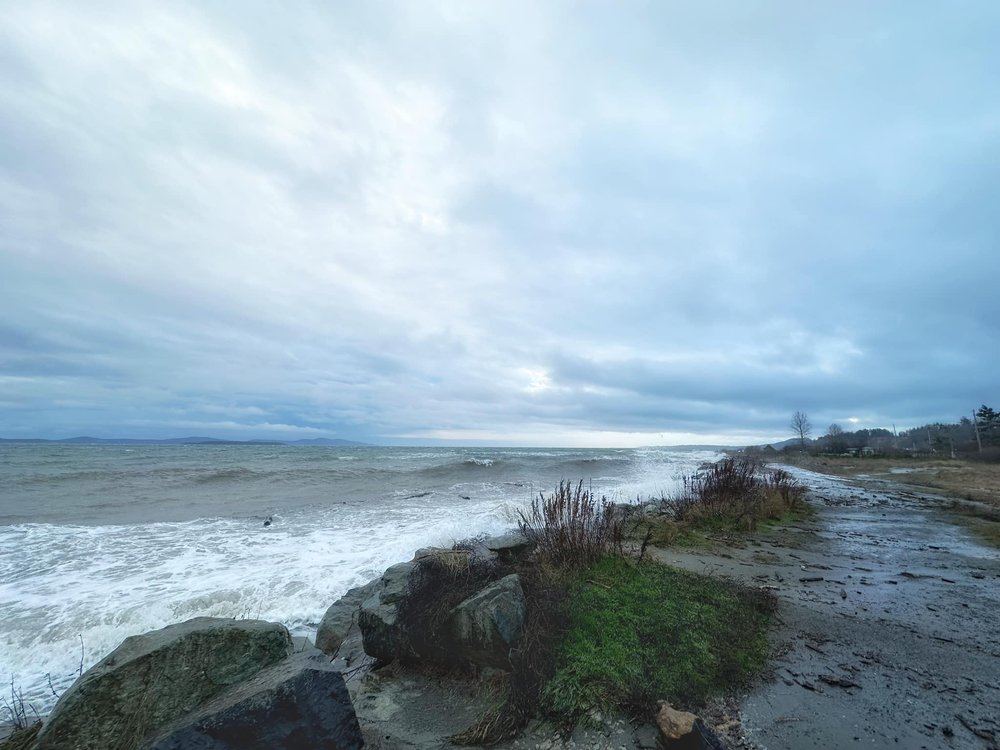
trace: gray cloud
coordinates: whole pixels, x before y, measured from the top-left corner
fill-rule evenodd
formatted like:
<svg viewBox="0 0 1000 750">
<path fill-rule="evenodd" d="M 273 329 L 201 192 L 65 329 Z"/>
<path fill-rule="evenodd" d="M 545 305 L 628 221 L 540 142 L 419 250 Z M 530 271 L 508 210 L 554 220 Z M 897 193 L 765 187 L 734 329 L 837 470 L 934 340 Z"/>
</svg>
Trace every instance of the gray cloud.
<svg viewBox="0 0 1000 750">
<path fill-rule="evenodd" d="M 611 444 L 785 437 L 789 413 L 805 408 L 817 425 L 854 416 L 862 427 L 952 419 L 997 396 L 1000 228 L 993 203 L 1000 187 L 1000 104 L 991 94 L 998 56 L 989 33 L 999 11 L 985 2 L 965 12 L 887 4 L 756 8 L 723 2 L 685 9 L 636 3 L 609 7 L 380 3 L 341 9 L 299 1 L 281 9 L 254 3 L 142 5 L 34 3 L 6 10 L 0 32 L 0 432 L 6 436 L 214 434 L 233 437 L 352 436 L 369 439 Z"/>
</svg>

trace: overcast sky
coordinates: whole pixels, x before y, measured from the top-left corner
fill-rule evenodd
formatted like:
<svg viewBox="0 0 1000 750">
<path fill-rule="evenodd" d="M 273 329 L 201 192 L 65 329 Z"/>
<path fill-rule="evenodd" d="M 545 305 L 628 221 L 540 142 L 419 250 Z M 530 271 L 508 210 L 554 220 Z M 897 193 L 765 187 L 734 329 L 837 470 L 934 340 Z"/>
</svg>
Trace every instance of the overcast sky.
<svg viewBox="0 0 1000 750">
<path fill-rule="evenodd" d="M 1000 407 L 1000 45 L 1000 3 L 984 2 L 691 3 L 467 2 L 48 2 L 33 0 L 0 8 L 0 437 L 72 436 L 281 438 L 340 437 L 387 441 L 606 446 L 698 442 L 753 442 L 789 438 L 791 412 L 805 410 L 820 434 L 835 420 L 847 429 L 956 420 L 983 402 Z"/>
</svg>

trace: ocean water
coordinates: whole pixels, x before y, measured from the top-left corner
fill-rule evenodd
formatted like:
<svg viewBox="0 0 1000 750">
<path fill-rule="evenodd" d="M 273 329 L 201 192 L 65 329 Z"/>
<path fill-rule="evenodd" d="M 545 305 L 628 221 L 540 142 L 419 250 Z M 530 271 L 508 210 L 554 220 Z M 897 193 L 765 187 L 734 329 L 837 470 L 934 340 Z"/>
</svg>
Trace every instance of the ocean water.
<svg viewBox="0 0 1000 750">
<path fill-rule="evenodd" d="M 582 481 L 611 500 L 622 501 L 670 492 L 703 462 L 719 458 L 714 452 L 651 448 L 628 450 L 278 447 L 272 446 L 150 446 L 4 444 L 0 446 L 0 679 L 21 687 L 25 699 L 44 715 L 74 678 L 129 636 L 197 616 L 259 618 L 282 622 L 295 634 L 313 635 L 326 608 L 349 588 L 366 582 L 422 546 L 443 545 L 480 533 L 500 533 L 514 526 L 517 512 L 541 491 L 550 492 L 561 480 Z"/>
</svg>

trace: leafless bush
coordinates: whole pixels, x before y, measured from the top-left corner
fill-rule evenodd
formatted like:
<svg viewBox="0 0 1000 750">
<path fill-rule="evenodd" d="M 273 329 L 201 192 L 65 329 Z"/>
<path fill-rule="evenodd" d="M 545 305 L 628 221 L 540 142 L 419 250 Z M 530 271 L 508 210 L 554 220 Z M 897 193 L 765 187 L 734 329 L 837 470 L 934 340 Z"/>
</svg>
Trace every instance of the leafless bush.
<svg viewBox="0 0 1000 750">
<path fill-rule="evenodd" d="M 661 505 L 679 522 L 689 522 L 710 519 L 748 530 L 753 529 L 760 519 L 779 516 L 785 511 L 801 509 L 804 489 L 786 470 L 768 468 L 751 457 L 738 456 L 726 458 L 710 466 L 707 470 L 684 477 L 682 489 L 674 495 L 661 498 Z"/>
<path fill-rule="evenodd" d="M 528 512 L 519 511 L 518 529 L 535 547 L 539 559 L 543 564 L 560 569 L 575 569 L 589 564 L 611 551 L 622 551 L 622 522 L 616 517 L 615 506 L 604 497 L 598 501 L 590 490 L 585 490 L 581 481 L 575 486 L 562 481 L 555 493 L 546 497 L 540 493 Z"/>
<path fill-rule="evenodd" d="M 806 488 L 798 482 L 788 471 L 778 468 L 761 468 L 762 482 L 765 492 L 776 494 L 788 509 L 798 509 L 802 506 Z"/>
<path fill-rule="evenodd" d="M 0 708 L 8 714 L 8 723 L 13 726 L 16 731 L 25 730 L 41 718 L 31 704 L 25 702 L 22 691 L 15 687 L 13 675 L 10 684 L 10 697 L 0 696 Z"/>
</svg>

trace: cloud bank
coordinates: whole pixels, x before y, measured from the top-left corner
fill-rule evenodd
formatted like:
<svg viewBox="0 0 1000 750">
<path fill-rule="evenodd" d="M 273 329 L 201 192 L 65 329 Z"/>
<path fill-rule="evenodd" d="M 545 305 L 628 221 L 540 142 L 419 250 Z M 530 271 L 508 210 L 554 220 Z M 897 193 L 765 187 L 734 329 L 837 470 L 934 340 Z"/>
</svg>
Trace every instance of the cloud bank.
<svg viewBox="0 0 1000 750">
<path fill-rule="evenodd" d="M 673 6 L 669 4 L 459 3 L 122 4 L 37 2 L 0 10 L 0 434 L 11 437 L 212 435 L 237 438 L 345 437 L 394 442 L 449 440 L 558 445 L 626 445 L 666 442 L 754 442 L 788 437 L 791 411 L 806 410 L 816 426 L 854 418 L 861 427 L 955 419 L 999 397 L 1000 98 L 995 95 L 997 5 L 984 1 L 953 9 L 886 3 Z"/>
</svg>

